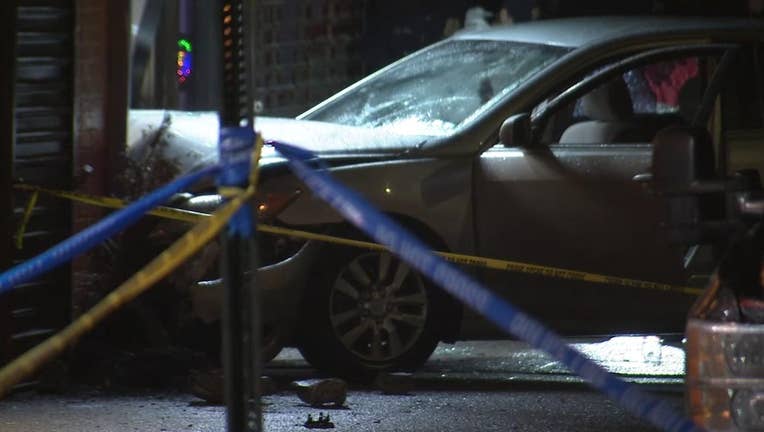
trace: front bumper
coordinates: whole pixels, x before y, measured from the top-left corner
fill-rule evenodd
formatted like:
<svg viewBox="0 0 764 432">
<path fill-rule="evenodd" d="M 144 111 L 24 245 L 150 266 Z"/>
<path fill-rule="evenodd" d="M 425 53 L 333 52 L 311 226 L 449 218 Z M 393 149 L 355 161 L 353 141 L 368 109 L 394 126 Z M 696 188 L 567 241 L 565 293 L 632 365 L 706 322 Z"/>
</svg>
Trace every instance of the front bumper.
<svg viewBox="0 0 764 432">
<path fill-rule="evenodd" d="M 292 341 L 298 321 L 303 295 L 310 285 L 311 277 L 311 271 L 321 246 L 318 242 L 308 241 L 296 254 L 280 262 L 263 267 L 258 270 L 256 283 L 261 287 L 263 303 L 262 311 L 264 323 L 278 330 L 286 342 Z"/>
<path fill-rule="evenodd" d="M 256 283 L 261 292 L 262 303 L 261 308 L 262 319 L 264 326 L 271 330 L 277 331 L 279 338 L 285 343 L 289 343 L 293 338 L 298 321 L 303 293 L 310 281 L 310 273 L 321 245 L 316 242 L 308 241 L 293 255 L 279 262 L 259 268 L 257 272 Z M 207 322 L 219 320 L 222 309 L 224 292 L 222 281 L 217 280 L 204 283 L 197 283 L 190 288 L 190 296 L 194 315 Z"/>
</svg>

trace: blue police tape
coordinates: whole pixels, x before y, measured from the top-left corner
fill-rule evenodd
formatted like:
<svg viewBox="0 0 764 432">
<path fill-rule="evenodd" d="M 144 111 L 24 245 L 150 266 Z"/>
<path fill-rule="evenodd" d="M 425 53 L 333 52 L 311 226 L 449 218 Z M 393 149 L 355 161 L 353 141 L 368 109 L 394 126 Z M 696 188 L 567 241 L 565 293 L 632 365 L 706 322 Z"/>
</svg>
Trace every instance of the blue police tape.
<svg viewBox="0 0 764 432">
<path fill-rule="evenodd" d="M 347 219 L 377 241 L 386 246 L 416 269 L 463 302 L 476 310 L 509 333 L 546 352 L 632 413 L 667 431 L 700 431 L 704 430 L 663 401 L 618 378 L 563 341 L 561 337 L 536 320 L 494 294 L 454 266 L 430 252 L 429 248 L 390 219 L 369 205 L 358 195 L 332 178 L 326 173 L 313 170 L 305 162 L 313 156 L 303 149 L 277 142 L 270 142 L 279 152 L 287 158 L 294 173 L 302 181 L 319 197 L 327 202 Z"/>
<path fill-rule="evenodd" d="M 218 185 L 223 186 L 243 187 L 247 185 L 251 166 L 251 159 L 255 141 L 255 131 L 250 127 L 222 127 L 219 134 L 219 152 L 220 162 L 223 167 L 217 178 Z M 228 222 L 228 233 L 245 237 L 250 237 L 254 231 L 254 216 L 251 206 L 241 206 Z"/>
<path fill-rule="evenodd" d="M 0 295 L 23 283 L 41 275 L 85 252 L 110 237 L 134 223 L 148 211 L 164 202 L 174 194 L 182 191 L 203 178 L 217 173 L 221 168 L 217 165 L 185 176 L 163 186 L 141 199 L 101 220 L 92 226 L 58 244 L 37 256 L 22 263 L 0 274 Z"/>
</svg>

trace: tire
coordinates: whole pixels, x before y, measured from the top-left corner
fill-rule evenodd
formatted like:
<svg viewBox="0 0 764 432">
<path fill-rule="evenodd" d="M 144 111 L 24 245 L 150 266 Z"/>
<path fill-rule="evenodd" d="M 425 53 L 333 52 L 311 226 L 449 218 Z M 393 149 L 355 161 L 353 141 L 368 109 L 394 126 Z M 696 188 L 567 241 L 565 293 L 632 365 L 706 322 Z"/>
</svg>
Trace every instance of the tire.
<svg viewBox="0 0 764 432">
<path fill-rule="evenodd" d="M 308 285 L 304 298 L 298 342 L 298 347 L 304 358 L 317 369 L 350 379 L 370 379 L 380 372 L 398 370 L 414 370 L 423 364 L 430 356 L 439 342 L 436 329 L 440 307 L 437 295 L 426 279 L 388 252 L 341 248 L 328 248 L 310 276 L 317 283 Z"/>
</svg>

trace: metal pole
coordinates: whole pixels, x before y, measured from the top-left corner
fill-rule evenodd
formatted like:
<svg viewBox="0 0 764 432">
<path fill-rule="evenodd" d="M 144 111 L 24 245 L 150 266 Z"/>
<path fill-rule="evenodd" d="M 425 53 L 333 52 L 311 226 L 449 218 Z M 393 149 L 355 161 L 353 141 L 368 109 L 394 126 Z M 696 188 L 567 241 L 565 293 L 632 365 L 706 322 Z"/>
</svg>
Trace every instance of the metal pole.
<svg viewBox="0 0 764 432">
<path fill-rule="evenodd" d="M 257 306 L 257 292 L 253 278 L 254 272 L 250 263 L 255 261 L 255 251 L 252 239 L 225 233 L 222 237 L 223 243 L 223 273 L 225 281 L 224 344 L 225 394 L 227 409 L 227 431 L 232 432 L 258 432 L 262 430 L 259 383 L 259 326 L 252 325 L 259 321 L 259 312 Z"/>
<path fill-rule="evenodd" d="M 232 432 L 258 432 L 262 430 L 262 417 L 260 403 L 260 342 L 261 322 L 259 292 L 254 280 L 257 268 L 255 229 L 255 216 L 250 206 L 245 206 L 232 220 L 222 237 L 223 253 L 221 267 L 225 290 L 223 329 L 223 356 L 225 376 L 225 395 L 227 407 L 227 431 Z M 223 59 L 222 63 L 223 83 L 222 105 L 220 114 L 221 132 L 221 162 L 242 160 L 248 157 L 254 144 L 253 92 L 251 76 L 253 72 L 249 23 L 254 1 L 240 0 L 222 0 Z M 246 186 L 248 172 L 234 174 L 223 174 L 220 180 L 221 186 Z"/>
</svg>

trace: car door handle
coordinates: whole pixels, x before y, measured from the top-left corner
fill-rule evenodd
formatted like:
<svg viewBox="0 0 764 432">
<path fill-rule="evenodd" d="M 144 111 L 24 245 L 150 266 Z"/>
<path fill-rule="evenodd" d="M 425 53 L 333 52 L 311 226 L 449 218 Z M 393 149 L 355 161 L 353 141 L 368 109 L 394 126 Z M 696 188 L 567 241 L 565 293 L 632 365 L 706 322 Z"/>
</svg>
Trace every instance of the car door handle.
<svg viewBox="0 0 764 432">
<path fill-rule="evenodd" d="M 644 184 L 647 183 L 651 182 L 653 177 L 652 173 L 639 173 L 641 174 L 636 174 L 632 179 L 633 181 Z"/>
</svg>

